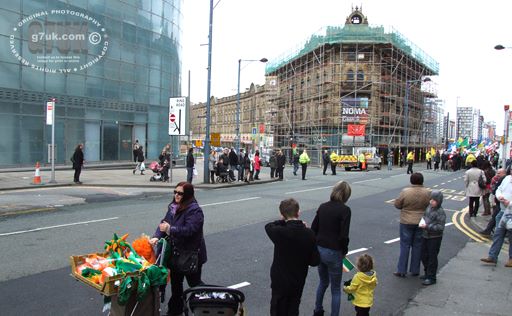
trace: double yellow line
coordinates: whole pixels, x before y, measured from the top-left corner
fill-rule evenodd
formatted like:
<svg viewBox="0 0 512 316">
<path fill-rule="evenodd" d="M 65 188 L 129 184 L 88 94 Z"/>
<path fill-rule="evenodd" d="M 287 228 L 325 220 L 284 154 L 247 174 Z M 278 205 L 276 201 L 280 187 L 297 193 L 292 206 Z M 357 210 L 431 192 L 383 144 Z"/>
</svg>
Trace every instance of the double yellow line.
<svg viewBox="0 0 512 316">
<path fill-rule="evenodd" d="M 488 242 L 491 240 L 481 235 L 477 232 L 471 228 L 465 223 L 464 218 L 465 216 L 468 212 L 469 207 L 467 207 L 463 209 L 463 210 L 455 212 L 452 217 L 452 221 L 455 226 L 462 232 L 472 239 L 478 242 Z"/>
</svg>

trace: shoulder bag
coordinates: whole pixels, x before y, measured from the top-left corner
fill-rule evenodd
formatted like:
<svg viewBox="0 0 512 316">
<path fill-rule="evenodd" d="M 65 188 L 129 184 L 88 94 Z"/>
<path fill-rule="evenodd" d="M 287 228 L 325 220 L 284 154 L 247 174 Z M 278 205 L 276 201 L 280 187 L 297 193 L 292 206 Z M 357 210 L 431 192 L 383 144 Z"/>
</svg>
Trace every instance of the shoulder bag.
<svg viewBox="0 0 512 316">
<path fill-rule="evenodd" d="M 169 270 L 185 275 L 195 274 L 198 270 L 199 260 L 199 250 L 186 250 L 180 249 L 173 244 L 172 249 L 171 255 L 169 263 Z"/>
<path fill-rule="evenodd" d="M 481 172 L 479 177 L 478 180 L 478 185 L 480 189 L 486 189 L 487 185 L 486 184 L 486 180 L 484 179 L 483 172 Z"/>
</svg>

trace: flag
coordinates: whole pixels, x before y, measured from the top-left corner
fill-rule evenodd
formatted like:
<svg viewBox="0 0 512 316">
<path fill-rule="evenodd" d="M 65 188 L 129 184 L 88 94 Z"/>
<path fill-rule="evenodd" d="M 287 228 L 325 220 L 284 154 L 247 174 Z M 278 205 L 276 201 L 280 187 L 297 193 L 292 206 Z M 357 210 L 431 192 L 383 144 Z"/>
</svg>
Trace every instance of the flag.
<svg viewBox="0 0 512 316">
<path fill-rule="evenodd" d="M 436 155 L 436 151 L 435 148 L 431 147 L 431 150 L 430 151 L 432 156 L 435 156 Z"/>
<path fill-rule="evenodd" d="M 343 272 L 348 272 L 354 269 L 355 268 L 351 261 L 347 258 L 345 257 L 343 260 Z"/>
<path fill-rule="evenodd" d="M 467 137 L 463 140 L 464 141 L 460 143 L 460 147 L 469 147 L 469 140 Z"/>
</svg>

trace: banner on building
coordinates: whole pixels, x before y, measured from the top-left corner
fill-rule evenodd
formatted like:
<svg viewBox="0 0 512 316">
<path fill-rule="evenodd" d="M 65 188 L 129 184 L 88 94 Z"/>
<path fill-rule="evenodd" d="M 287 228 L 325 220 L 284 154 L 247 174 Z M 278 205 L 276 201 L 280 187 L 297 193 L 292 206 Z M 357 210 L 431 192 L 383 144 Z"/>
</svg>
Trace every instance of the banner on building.
<svg viewBox="0 0 512 316">
<path fill-rule="evenodd" d="M 365 136 L 365 125 L 359 124 L 348 124 L 347 130 L 347 134 L 350 136 Z"/>
</svg>

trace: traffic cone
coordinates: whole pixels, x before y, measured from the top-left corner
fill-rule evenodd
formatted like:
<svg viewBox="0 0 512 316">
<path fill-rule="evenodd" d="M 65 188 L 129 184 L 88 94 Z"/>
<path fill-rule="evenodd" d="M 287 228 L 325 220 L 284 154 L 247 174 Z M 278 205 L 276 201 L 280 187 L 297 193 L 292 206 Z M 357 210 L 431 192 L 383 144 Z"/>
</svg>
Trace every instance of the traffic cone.
<svg viewBox="0 0 512 316">
<path fill-rule="evenodd" d="M 362 166 L 361 170 L 366 170 L 366 162 L 364 161 L 362 162 Z"/>
<path fill-rule="evenodd" d="M 35 173 L 32 184 L 38 185 L 36 184 L 41 184 L 40 167 L 40 163 L 38 162 L 36 162 L 35 171 Z"/>
</svg>

